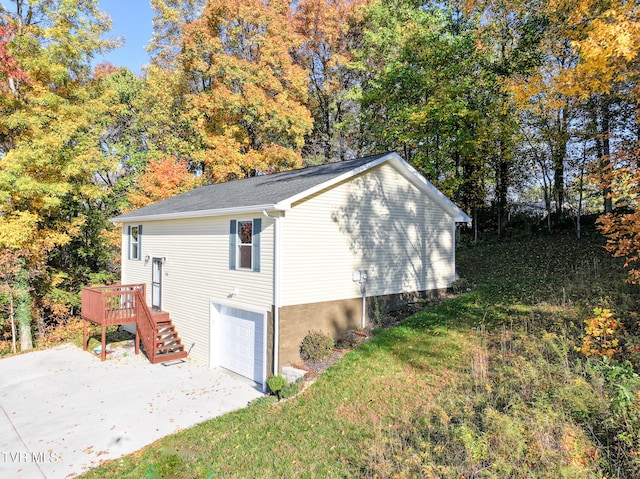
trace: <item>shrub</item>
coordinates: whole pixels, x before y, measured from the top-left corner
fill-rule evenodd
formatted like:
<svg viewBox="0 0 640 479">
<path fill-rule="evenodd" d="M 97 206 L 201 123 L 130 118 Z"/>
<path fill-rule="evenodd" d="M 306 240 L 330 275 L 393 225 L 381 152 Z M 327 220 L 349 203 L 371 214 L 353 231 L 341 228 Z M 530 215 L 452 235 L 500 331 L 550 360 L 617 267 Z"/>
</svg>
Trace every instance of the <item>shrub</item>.
<svg viewBox="0 0 640 479">
<path fill-rule="evenodd" d="M 301 343 L 300 352 L 301 358 L 306 361 L 321 361 L 329 357 L 334 347 L 334 342 L 332 338 L 318 331 L 310 331 Z"/>
<path fill-rule="evenodd" d="M 595 356 L 612 358 L 616 354 L 620 352 L 618 336 L 619 338 L 621 325 L 614 317 L 610 309 L 595 308 L 593 317 L 585 320 L 585 333 L 582 346 L 579 350 L 586 356 Z"/>
<path fill-rule="evenodd" d="M 270 391 L 278 397 L 278 399 L 281 399 L 280 391 L 287 385 L 287 381 L 282 375 L 276 375 L 271 377 L 266 381 Z"/>
<path fill-rule="evenodd" d="M 283 399 L 289 398 L 297 394 L 300 390 L 300 386 L 298 382 L 294 382 L 286 385 L 281 389 L 280 394 L 280 398 Z"/>
<path fill-rule="evenodd" d="M 372 310 L 371 309 L 372 317 L 372 322 L 375 326 L 379 327 L 384 324 L 387 316 L 385 307 L 382 303 L 378 298 L 374 298 Z"/>
<path fill-rule="evenodd" d="M 455 295 L 456 294 L 462 294 L 470 291 L 474 289 L 472 283 L 466 278 L 461 278 L 456 280 L 452 283 L 451 287 Z"/>
</svg>

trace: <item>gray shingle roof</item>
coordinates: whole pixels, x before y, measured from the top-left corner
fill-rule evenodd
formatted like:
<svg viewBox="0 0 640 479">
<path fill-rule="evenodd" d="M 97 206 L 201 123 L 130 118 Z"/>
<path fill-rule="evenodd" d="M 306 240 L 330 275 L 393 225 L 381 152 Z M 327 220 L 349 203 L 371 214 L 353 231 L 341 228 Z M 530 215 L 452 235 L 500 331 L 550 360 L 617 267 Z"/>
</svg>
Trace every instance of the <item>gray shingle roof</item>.
<svg viewBox="0 0 640 479">
<path fill-rule="evenodd" d="M 111 219 L 115 222 L 123 222 L 156 216 L 170 216 L 216 210 L 238 209 L 274 205 L 340 176 L 381 158 L 389 153 L 377 155 L 300 169 L 203 186 L 170 198 L 127 213 Z"/>
</svg>

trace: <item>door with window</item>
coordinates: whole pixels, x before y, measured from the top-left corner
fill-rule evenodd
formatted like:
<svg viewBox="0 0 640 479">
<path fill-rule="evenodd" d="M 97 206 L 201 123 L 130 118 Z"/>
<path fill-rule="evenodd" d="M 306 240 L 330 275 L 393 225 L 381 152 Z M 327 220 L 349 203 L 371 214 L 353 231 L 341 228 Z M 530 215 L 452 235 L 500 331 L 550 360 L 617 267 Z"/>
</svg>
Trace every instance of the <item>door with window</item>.
<svg viewBox="0 0 640 479">
<path fill-rule="evenodd" d="M 161 308 L 162 279 L 162 258 L 153 258 L 152 263 L 152 308 L 160 310 Z"/>
</svg>

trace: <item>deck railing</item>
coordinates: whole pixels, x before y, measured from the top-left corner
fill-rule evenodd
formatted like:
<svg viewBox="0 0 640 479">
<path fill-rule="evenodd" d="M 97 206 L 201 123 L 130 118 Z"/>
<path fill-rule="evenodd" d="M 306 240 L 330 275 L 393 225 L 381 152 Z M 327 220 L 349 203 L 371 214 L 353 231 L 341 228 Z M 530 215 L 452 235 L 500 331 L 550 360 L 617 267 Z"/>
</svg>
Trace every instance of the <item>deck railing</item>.
<svg viewBox="0 0 640 479">
<path fill-rule="evenodd" d="M 143 298 L 143 304 L 146 291 L 146 284 L 135 284 L 133 285 L 120 285 L 97 287 L 83 288 L 81 295 L 82 308 L 81 313 L 82 317 L 95 323 L 106 326 L 125 324 L 136 321 L 136 291 L 140 291 Z"/>
<path fill-rule="evenodd" d="M 135 284 L 133 285 L 119 285 L 99 287 L 84 288 L 81 295 L 82 305 L 81 314 L 84 319 L 93 322 L 102 326 L 102 359 L 105 360 L 105 330 L 107 326 L 118 325 L 136 322 L 136 333 L 135 346 L 137 355 L 140 341 L 141 339 L 150 362 L 154 362 L 157 348 L 156 340 L 157 336 L 157 327 L 150 310 L 146 303 L 146 289 L 145 284 Z M 86 324 L 85 322 L 84 345 L 86 350 Z"/>
<path fill-rule="evenodd" d="M 152 316 L 151 311 L 147 305 L 143 293 L 139 290 L 135 291 L 136 300 L 135 302 L 136 310 L 135 314 L 137 319 L 136 324 L 136 331 L 141 340 L 144 345 L 147 356 L 151 363 L 155 363 L 155 359 L 158 347 L 157 346 L 157 338 L 158 328 Z"/>
</svg>

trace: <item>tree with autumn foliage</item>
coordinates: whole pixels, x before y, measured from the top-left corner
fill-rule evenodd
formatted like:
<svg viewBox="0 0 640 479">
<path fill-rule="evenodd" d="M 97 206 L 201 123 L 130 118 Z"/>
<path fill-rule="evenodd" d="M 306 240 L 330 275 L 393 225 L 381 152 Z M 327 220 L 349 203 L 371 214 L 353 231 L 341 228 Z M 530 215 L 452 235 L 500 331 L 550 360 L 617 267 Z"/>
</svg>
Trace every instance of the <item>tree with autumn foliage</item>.
<svg viewBox="0 0 640 479">
<path fill-rule="evenodd" d="M 24 71 L 19 65 L 16 59 L 9 50 L 8 45 L 11 38 L 14 34 L 13 28 L 7 24 L 4 25 L 0 24 L 0 76 L 1 86 L 0 88 L 11 91 L 14 95 L 17 94 L 17 82 L 28 82 L 28 77 Z"/>
<path fill-rule="evenodd" d="M 638 94 L 640 90 L 638 84 L 640 73 L 638 53 L 640 49 L 640 7 L 637 2 L 614 1 L 605 3 L 587 1 L 580 4 L 572 13 L 572 22 L 580 27 L 573 44 L 580 57 L 575 73 L 576 81 L 581 95 L 588 98 L 586 110 L 594 144 L 595 156 L 593 163 L 593 172 L 599 172 L 597 183 L 602 194 L 604 214 L 612 213 L 614 197 L 609 178 L 615 158 L 621 151 L 625 157 L 635 141 L 640 140 L 638 128 L 639 110 Z M 629 136 L 629 130 L 636 133 Z M 616 144 L 623 147 L 617 149 Z"/>
<path fill-rule="evenodd" d="M 477 48 L 480 38 L 476 19 L 453 7 L 440 5 L 427 7 L 417 6 L 411 1 L 393 2 L 373 2 L 367 10 L 367 23 L 362 47 L 358 52 L 359 62 L 354 66 L 362 71 L 364 78 L 356 91 L 360 101 L 361 117 L 370 151 L 396 150 L 440 189 L 471 212 L 484 205 L 488 190 L 487 174 L 491 165 L 487 160 L 491 156 L 497 158 L 497 151 L 504 159 L 510 156 L 510 137 L 501 133 L 502 125 L 513 124 L 495 73 L 487 67 L 489 55 Z M 500 178 L 506 181 L 506 172 Z M 510 134 L 513 129 L 504 127 Z M 505 183 L 500 192 L 509 186 Z"/>
<path fill-rule="evenodd" d="M 153 65 L 163 70 L 175 71 L 178 67 L 178 58 L 182 50 L 184 38 L 183 27 L 201 17 L 206 0 L 151 0 L 151 6 L 155 13 L 153 21 L 153 31 L 151 40 L 147 48 Z"/>
<path fill-rule="evenodd" d="M 616 1 L 602 5 L 596 2 L 585 2 L 574 13 L 576 20 L 582 22 L 581 36 L 573 43 L 581 56 L 581 61 L 576 69 L 576 76 L 584 81 L 580 84 L 584 94 L 588 95 L 597 108 L 593 116 L 594 141 L 600 146 L 597 159 L 593 162 L 592 178 L 603 193 L 605 200 L 605 214 L 598 219 L 600 231 L 607 239 L 607 250 L 616 256 L 625 258 L 630 281 L 640 283 L 640 169 L 640 104 L 638 100 L 640 93 L 640 6 L 635 2 Z M 623 108 L 612 106 L 614 101 L 623 102 L 632 113 L 625 129 L 614 136 L 614 112 L 624 112 Z M 614 150 L 609 146 L 615 139 L 618 147 Z"/>
<path fill-rule="evenodd" d="M 307 104 L 314 118 L 313 129 L 307 137 L 303 150 L 306 161 L 319 161 L 326 162 L 338 159 L 343 160 L 360 153 L 357 116 L 359 107 L 349 91 L 360 83 L 361 75 L 350 66 L 355 59 L 355 52 L 363 41 L 365 11 L 371 0 L 347 1 L 303 0 L 297 4 L 293 14 L 294 27 L 302 42 L 295 52 L 295 60 L 307 73 L 309 94 Z"/>
<path fill-rule="evenodd" d="M 155 94 L 155 99 L 150 98 L 154 109 L 167 111 L 166 105 L 175 112 L 169 115 L 158 113 L 169 121 L 162 123 L 151 120 L 152 131 L 169 130 L 169 135 L 153 135 L 152 142 L 162 152 L 188 161 L 190 170 L 199 172 L 209 181 L 221 181 L 298 167 L 302 164 L 301 150 L 306 136 L 312 127 L 312 118 L 306 106 L 307 86 L 305 71 L 294 63 L 291 54 L 302 42 L 291 26 L 291 10 L 288 2 L 232 1 L 211 0 L 205 3 L 201 16 L 193 20 L 184 14 L 184 2 L 156 2 L 164 32 L 180 26 L 182 44 L 161 48 L 161 38 L 168 38 L 159 31 L 154 38 L 153 51 L 165 51 L 165 57 L 158 56 L 148 72 L 149 87 Z M 161 68 L 171 62 L 176 68 Z M 175 61 L 167 59 L 177 54 Z"/>
<path fill-rule="evenodd" d="M 538 13 L 544 25 L 541 47 L 542 54 L 540 64 L 532 71 L 512 76 L 507 83 L 508 87 L 521 114 L 521 120 L 529 135 L 529 146 L 534 148 L 543 155 L 550 165 L 552 188 L 550 198 L 555 203 L 555 213 L 561 214 L 565 199 L 566 166 L 572 133 L 571 127 L 579 112 L 579 100 L 571 89 L 574 69 L 578 58 L 567 37 L 570 26 L 560 21 L 569 5 L 559 6 L 560 11 L 554 10 L 557 5 L 545 2 L 542 8 Z"/>
<path fill-rule="evenodd" d="M 14 0 L 10 9 L 0 4 L 0 26 L 3 30 L 1 51 L 13 58 L 15 66 L 9 69 L 4 65 L 0 78 L 7 87 L 0 88 L 0 235 L 0 248 L 17 252 L 24 272 L 18 276 L 24 291 L 34 293 L 30 299 L 21 300 L 41 323 L 39 306 L 56 274 L 49 266 L 49 256 L 57 248 L 70 242 L 78 233 L 85 218 L 80 210 L 72 212 L 68 205 L 81 199 L 96 196 L 100 191 L 92 181 L 97 159 L 101 157 L 94 119 L 102 110 L 102 104 L 89 88 L 92 57 L 112 47 L 112 43 L 100 37 L 111 27 L 108 18 L 98 10 L 96 0 L 32 0 Z M 23 314 L 19 322 L 22 349 L 31 348 L 32 314 Z M 34 284 L 40 285 L 35 292 Z"/>
<path fill-rule="evenodd" d="M 609 163 L 609 167 L 606 172 L 598 171 L 597 178 L 604 178 L 610 190 L 610 194 L 617 199 L 615 210 L 598 218 L 599 231 L 607 238 L 606 249 L 615 256 L 624 258 L 629 272 L 629 280 L 634 283 L 640 283 L 640 142 L 615 156 Z"/>
<path fill-rule="evenodd" d="M 196 177 L 189 171 L 187 162 L 184 160 L 177 160 L 169 155 L 159 159 L 154 159 L 150 161 L 144 173 L 137 176 L 135 186 L 129 191 L 128 198 L 131 207 L 136 208 L 140 208 L 149 204 L 166 199 L 194 188 L 202 184 L 202 177 Z"/>
<path fill-rule="evenodd" d="M 526 10 L 540 17 L 544 31 L 539 65 L 531 71 L 511 78 L 508 85 L 520 110 L 523 124 L 528 131 L 529 145 L 547 158 L 552 176 L 553 195 L 556 213 L 563 214 L 566 196 L 565 191 L 571 173 L 569 160 L 585 142 L 589 143 L 587 153 L 601 169 L 606 169 L 615 144 L 624 144 L 625 129 L 634 128 L 625 112 L 635 101 L 630 94 L 637 78 L 638 24 L 638 6 L 636 2 L 600 2 L 588 0 L 565 2 L 535 2 L 535 8 L 530 5 Z M 612 206 L 607 186 L 601 182 L 604 210 L 608 213 Z M 506 2 L 507 9 L 519 12 L 523 2 Z"/>
</svg>

